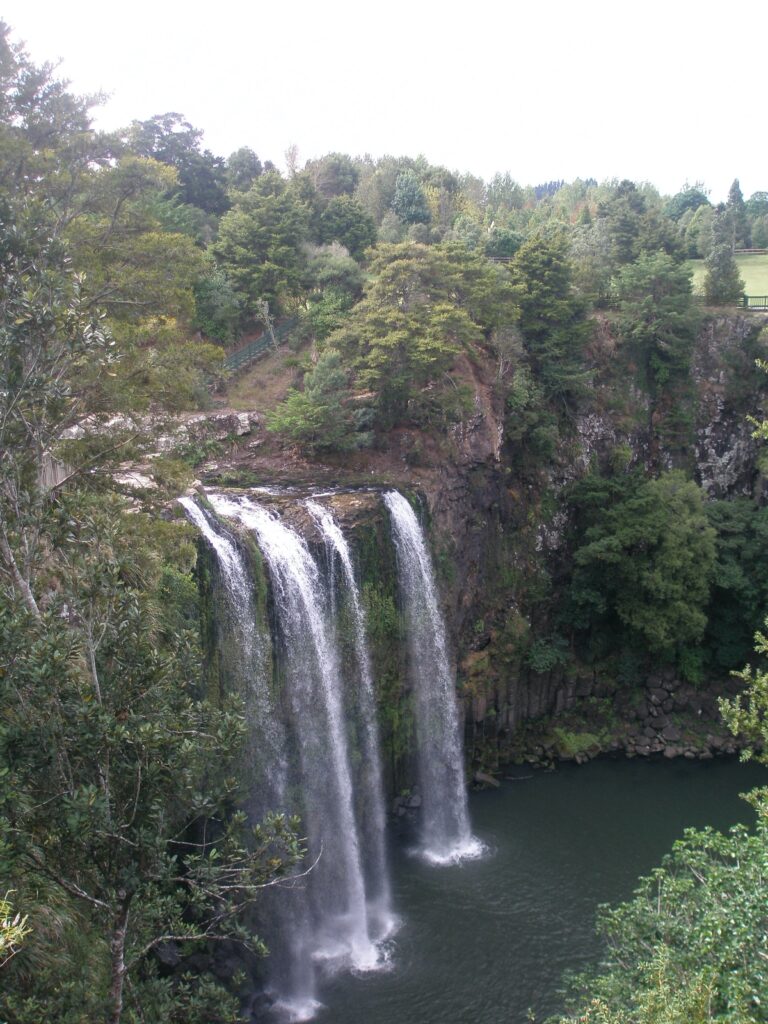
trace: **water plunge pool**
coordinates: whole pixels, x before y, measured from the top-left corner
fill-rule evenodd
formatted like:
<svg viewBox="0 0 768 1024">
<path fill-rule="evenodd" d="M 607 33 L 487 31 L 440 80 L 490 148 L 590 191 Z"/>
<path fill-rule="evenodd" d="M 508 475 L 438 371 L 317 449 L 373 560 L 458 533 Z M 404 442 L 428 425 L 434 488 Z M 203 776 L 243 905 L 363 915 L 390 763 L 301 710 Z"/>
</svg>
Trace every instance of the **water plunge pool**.
<svg viewBox="0 0 768 1024">
<path fill-rule="evenodd" d="M 525 1024 L 529 1007 L 539 1021 L 560 1009 L 562 971 L 585 968 L 599 956 L 600 948 L 593 927 L 597 904 L 628 899 L 639 875 L 649 873 L 686 827 L 711 825 L 724 830 L 739 821 L 753 822 L 753 811 L 737 795 L 767 781 L 767 769 L 723 759 L 706 762 L 669 761 L 600 760 L 581 767 L 566 765 L 556 772 L 536 771 L 530 779 L 502 782 L 502 788 L 473 794 L 470 804 L 473 831 L 490 849 L 486 859 L 437 869 L 408 854 L 406 843 L 392 845 L 394 904 L 403 924 L 393 942 L 391 971 L 363 976 L 338 975 L 321 985 L 318 1024 Z"/>
</svg>

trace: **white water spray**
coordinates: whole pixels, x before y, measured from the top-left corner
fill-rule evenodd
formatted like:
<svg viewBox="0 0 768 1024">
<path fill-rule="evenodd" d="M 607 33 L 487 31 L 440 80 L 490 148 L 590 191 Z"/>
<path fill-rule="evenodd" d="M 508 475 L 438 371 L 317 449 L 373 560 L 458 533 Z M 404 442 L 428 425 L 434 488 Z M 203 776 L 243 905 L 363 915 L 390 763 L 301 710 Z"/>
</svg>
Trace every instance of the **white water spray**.
<svg viewBox="0 0 768 1024">
<path fill-rule="evenodd" d="M 311 934 L 297 939 L 297 955 L 307 955 L 332 967 L 346 965 L 363 972 L 381 967 L 381 955 L 369 925 L 359 832 L 354 810 L 352 781 L 342 700 L 342 680 L 335 637 L 324 612 L 329 600 L 316 564 L 302 538 L 270 512 L 246 498 L 233 499 L 210 494 L 210 502 L 219 515 L 236 519 L 254 534 L 269 569 L 285 660 L 285 677 L 299 762 L 297 779 L 308 836 L 309 860 L 319 859 L 308 878 L 307 894 Z M 280 1000 L 285 1005 L 312 1004 L 314 992 L 289 993 Z"/>
<path fill-rule="evenodd" d="M 431 863 L 445 865 L 480 856 L 485 848 L 471 833 L 454 679 L 449 662 L 443 621 L 439 610 L 432 566 L 422 530 L 411 506 L 400 493 L 392 491 L 384 494 L 384 502 L 390 513 L 399 572 L 398 577 L 408 634 L 409 672 L 413 689 L 417 739 L 417 763 L 422 802 L 420 854 Z"/>
<path fill-rule="evenodd" d="M 346 592 L 349 596 L 354 628 L 356 670 L 349 700 L 355 710 L 360 732 L 360 751 L 361 757 L 358 799 L 361 833 L 363 841 L 368 905 L 369 925 L 374 936 L 381 940 L 392 933 L 398 924 L 392 910 L 385 837 L 386 822 L 380 748 L 372 667 L 366 635 L 366 620 L 355 576 L 349 545 L 330 511 L 313 500 L 307 500 L 305 504 L 319 529 L 332 556 L 336 556 L 341 564 Z"/>
</svg>

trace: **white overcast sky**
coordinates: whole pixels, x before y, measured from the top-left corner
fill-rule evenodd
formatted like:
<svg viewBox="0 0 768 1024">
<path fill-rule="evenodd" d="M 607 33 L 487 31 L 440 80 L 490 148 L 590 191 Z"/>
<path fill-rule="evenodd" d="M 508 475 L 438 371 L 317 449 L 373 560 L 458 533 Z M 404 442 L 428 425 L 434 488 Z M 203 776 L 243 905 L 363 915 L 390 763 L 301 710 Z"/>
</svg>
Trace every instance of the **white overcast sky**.
<svg viewBox="0 0 768 1024">
<path fill-rule="evenodd" d="M 60 72 L 77 92 L 107 91 L 111 97 L 95 118 L 107 129 L 175 110 L 205 132 L 205 145 L 222 157 L 245 144 L 282 167 L 287 147 L 296 144 L 301 162 L 330 151 L 417 156 L 486 178 L 505 170 L 523 184 L 579 177 L 645 179 L 670 194 L 686 182 L 703 181 L 715 201 L 725 198 L 730 182 L 738 176 L 744 195 L 768 189 L 767 64 L 768 0 L 737 0 L 715 6 L 689 0 L 648 0 L 640 3 L 600 0 L 476 0 L 453 5 L 447 0 L 246 0 L 242 3 L 149 0 L 4 0 L 0 13 L 36 62 L 61 60 Z"/>
</svg>

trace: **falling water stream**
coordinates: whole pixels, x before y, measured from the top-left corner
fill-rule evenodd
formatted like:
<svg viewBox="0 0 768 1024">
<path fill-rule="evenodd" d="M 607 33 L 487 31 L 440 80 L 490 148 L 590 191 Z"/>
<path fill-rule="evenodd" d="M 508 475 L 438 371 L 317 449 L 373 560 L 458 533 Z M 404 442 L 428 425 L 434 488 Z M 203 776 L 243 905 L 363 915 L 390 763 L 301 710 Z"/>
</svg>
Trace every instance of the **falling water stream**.
<svg viewBox="0 0 768 1024">
<path fill-rule="evenodd" d="M 341 563 L 346 590 L 350 600 L 353 620 L 356 672 L 353 678 L 351 704 L 356 710 L 360 733 L 361 775 L 358 804 L 361 808 L 361 829 L 364 834 L 366 880 L 372 931 L 379 938 L 385 938 L 396 928 L 396 919 L 392 911 L 389 871 L 386 852 L 384 793 L 382 777 L 382 763 L 376 717 L 376 705 L 370 655 L 367 642 L 365 617 L 355 576 L 349 547 L 340 528 L 329 511 L 315 501 L 307 500 L 306 505 L 332 553 Z"/>
<path fill-rule="evenodd" d="M 399 492 L 391 491 L 383 496 L 391 516 L 398 566 L 398 580 L 408 627 L 407 634 L 410 680 L 414 695 L 417 739 L 417 762 L 422 801 L 420 853 L 431 863 L 445 865 L 481 855 L 484 847 L 472 834 L 469 820 L 466 785 L 453 673 L 450 668 L 443 621 L 439 609 L 432 565 L 420 524 L 408 501 Z"/>
<path fill-rule="evenodd" d="M 386 820 L 374 681 L 366 634 L 366 620 L 348 542 L 329 509 L 312 499 L 303 503 L 325 545 L 325 560 L 314 557 L 303 537 L 273 512 L 246 496 L 208 494 L 211 512 L 190 498 L 181 499 L 185 511 L 214 553 L 224 599 L 221 649 L 247 705 L 254 777 L 249 810 L 255 820 L 270 809 L 299 814 L 307 837 L 307 860 L 292 882 L 264 899 L 265 935 L 272 952 L 267 969 L 269 989 L 277 1015 L 290 1021 L 308 1020 L 322 1010 L 317 990 L 342 967 L 357 975 L 387 967 L 391 950 L 387 940 L 399 923 L 393 909 L 385 830 Z M 483 849 L 470 830 L 455 693 L 430 560 L 423 534 L 410 505 L 395 491 L 383 497 L 391 516 L 408 650 L 409 684 L 415 706 L 418 772 L 423 802 L 420 854 L 427 863 L 445 865 L 476 857 Z M 252 567 L 236 532 L 246 530 L 255 539 L 269 575 L 274 611 L 274 634 L 270 640 L 256 620 Z M 341 618 L 351 624 L 345 648 L 337 625 Z"/>
<path fill-rule="evenodd" d="M 307 912 L 297 921 L 292 956 L 298 960 L 335 969 L 343 965 L 359 972 L 374 970 L 382 965 L 380 922 L 373 922 L 366 890 L 360 829 L 356 818 L 352 776 L 343 703 L 343 678 L 333 623 L 326 613 L 331 599 L 318 567 L 302 537 L 273 514 L 246 497 L 234 499 L 215 494 L 208 496 L 217 514 L 238 521 L 254 534 L 269 570 L 277 612 L 291 720 L 297 754 L 296 781 L 312 867 L 307 886 Z M 292 1020 L 306 1019 L 316 1008 L 314 970 L 309 984 L 305 981 L 299 990 L 277 993 L 278 1001 Z"/>
<path fill-rule="evenodd" d="M 218 610 L 219 625 L 226 637 L 223 645 L 230 684 L 243 694 L 250 728 L 249 768 L 255 775 L 252 781 L 249 805 L 253 818 L 260 818 L 268 811 L 281 809 L 285 801 L 287 769 L 285 758 L 285 731 L 270 683 L 269 642 L 265 634 L 265 625 L 257 621 L 253 598 L 253 586 L 251 570 L 235 541 L 212 516 L 190 498 L 181 498 L 180 502 L 189 518 L 198 529 L 214 553 L 221 579 L 221 588 L 225 607 Z"/>
</svg>

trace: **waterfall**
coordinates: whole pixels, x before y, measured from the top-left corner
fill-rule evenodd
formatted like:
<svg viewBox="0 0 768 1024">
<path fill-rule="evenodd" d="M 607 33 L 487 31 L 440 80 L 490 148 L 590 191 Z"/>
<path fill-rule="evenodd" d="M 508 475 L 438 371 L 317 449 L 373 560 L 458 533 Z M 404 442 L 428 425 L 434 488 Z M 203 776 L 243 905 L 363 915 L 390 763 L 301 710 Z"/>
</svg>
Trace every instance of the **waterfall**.
<svg viewBox="0 0 768 1024">
<path fill-rule="evenodd" d="M 242 694 L 249 727 L 246 758 L 249 771 L 247 808 L 251 822 L 259 822 L 268 811 L 281 812 L 286 809 L 288 774 L 286 755 L 286 734 L 281 710 L 271 691 L 268 643 L 260 633 L 255 613 L 251 571 L 234 540 L 223 531 L 222 526 L 190 498 L 180 498 L 187 516 L 198 529 L 214 553 L 221 580 L 223 603 L 217 608 L 219 622 L 224 622 L 223 653 L 226 662 L 228 685 L 235 685 Z M 294 883 L 287 881 L 282 887 L 265 892 L 261 902 L 268 919 L 260 928 L 271 952 L 268 967 L 271 989 L 279 995 L 291 993 L 286 1002 L 290 1019 L 298 1021 L 313 1016 L 318 1004 L 314 997 L 315 981 L 311 959 L 305 947 L 308 928 L 308 910 L 305 895 L 297 881 L 291 894 L 284 890 Z"/>
<path fill-rule="evenodd" d="M 388 868 L 385 844 L 385 812 L 380 750 L 372 669 L 366 634 L 366 622 L 348 544 L 330 511 L 311 499 L 304 502 L 324 538 L 332 560 L 335 554 L 341 565 L 347 594 L 350 601 L 354 633 L 355 660 L 357 671 L 350 688 L 350 706 L 355 709 L 360 735 L 360 781 L 357 787 L 360 824 L 363 841 L 367 891 L 371 913 L 378 919 L 372 922 L 375 934 L 384 937 L 395 928 L 395 918 L 392 911 Z"/>
<path fill-rule="evenodd" d="M 382 963 L 377 941 L 381 936 L 378 912 L 368 903 L 359 828 L 354 807 L 353 783 L 343 703 L 343 680 L 335 631 L 326 613 L 332 597 L 304 540 L 275 515 L 247 498 L 234 499 L 214 494 L 208 497 L 218 515 L 237 520 L 255 536 L 270 574 L 280 636 L 296 764 L 292 766 L 294 786 L 308 838 L 309 862 L 315 864 L 307 877 L 306 897 L 307 911 L 293 928 L 291 954 L 295 961 L 347 965 L 359 971 L 375 969 Z M 317 1007 L 313 985 L 278 992 L 279 1002 L 294 1020 L 306 1019 Z"/>
<path fill-rule="evenodd" d="M 254 819 L 261 818 L 268 811 L 280 810 L 284 805 L 286 783 L 285 736 L 281 715 L 276 706 L 270 685 L 269 644 L 256 621 L 251 570 L 235 542 L 212 517 L 191 498 L 181 498 L 180 502 L 190 520 L 198 529 L 214 553 L 221 580 L 224 607 L 219 608 L 218 621 L 224 623 L 226 642 L 222 644 L 230 686 L 234 685 L 243 695 L 250 728 L 249 761 L 254 778 L 249 809 Z"/>
<path fill-rule="evenodd" d="M 450 669 L 443 621 L 439 610 L 432 566 L 423 534 L 416 516 L 408 501 L 397 491 L 384 494 L 384 502 L 390 512 L 399 573 L 398 578 L 408 635 L 409 674 L 413 691 L 417 741 L 417 766 L 422 799 L 420 853 L 434 864 L 448 864 L 480 855 L 483 846 L 471 833 L 453 674 Z"/>
<path fill-rule="evenodd" d="M 321 1005 L 316 997 L 320 972 L 346 967 L 359 971 L 371 971 L 386 964 L 383 941 L 395 928 L 386 851 L 386 820 L 374 682 L 363 604 L 348 543 L 329 509 L 315 500 L 303 502 L 325 547 L 325 558 L 314 558 L 305 540 L 276 514 L 245 496 L 208 494 L 211 511 L 188 497 L 180 502 L 216 557 L 218 653 L 226 681 L 243 694 L 249 724 L 248 769 L 250 776 L 249 814 L 255 822 L 272 810 L 301 816 L 308 853 L 303 869 L 263 895 L 259 928 L 271 951 L 266 970 L 276 1013 L 290 1021 L 309 1020 Z M 391 518 L 407 641 L 409 684 L 416 726 L 418 778 L 421 792 L 420 853 L 433 864 L 456 863 L 483 850 L 470 831 L 456 700 L 430 558 L 415 514 L 403 496 L 391 491 L 383 497 Z M 253 567 L 244 530 L 255 539 L 270 580 L 272 639 L 267 635 L 267 622 L 259 623 Z"/>
</svg>

